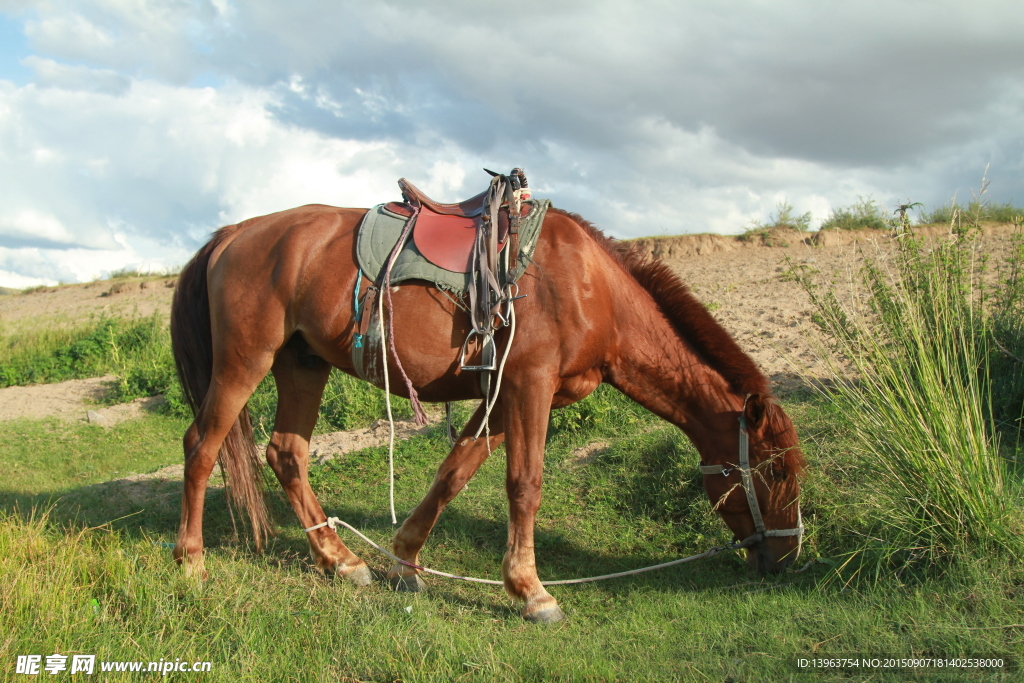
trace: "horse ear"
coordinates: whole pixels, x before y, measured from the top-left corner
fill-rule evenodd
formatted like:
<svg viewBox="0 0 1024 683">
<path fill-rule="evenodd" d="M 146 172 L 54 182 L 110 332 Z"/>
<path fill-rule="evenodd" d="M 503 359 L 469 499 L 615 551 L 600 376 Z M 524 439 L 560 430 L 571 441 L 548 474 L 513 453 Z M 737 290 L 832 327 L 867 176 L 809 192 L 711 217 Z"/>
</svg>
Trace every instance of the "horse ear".
<svg viewBox="0 0 1024 683">
<path fill-rule="evenodd" d="M 769 398 L 763 394 L 751 394 L 747 399 L 745 405 L 744 414 L 749 428 L 755 431 L 761 430 L 768 416 L 771 406 Z"/>
</svg>

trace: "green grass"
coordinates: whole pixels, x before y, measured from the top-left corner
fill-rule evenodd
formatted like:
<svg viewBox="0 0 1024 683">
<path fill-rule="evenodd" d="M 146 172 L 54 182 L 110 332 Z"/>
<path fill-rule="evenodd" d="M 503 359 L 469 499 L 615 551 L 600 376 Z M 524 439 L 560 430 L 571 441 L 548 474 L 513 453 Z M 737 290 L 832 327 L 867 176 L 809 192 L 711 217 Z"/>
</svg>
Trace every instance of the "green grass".
<svg viewBox="0 0 1024 683">
<path fill-rule="evenodd" d="M 376 387 L 334 369 L 330 376 L 322 398 L 315 434 L 367 427 L 375 421 L 386 416 L 384 393 Z M 269 434 L 272 430 L 277 402 L 276 388 L 272 376 L 267 376 L 257 388 L 249 402 L 249 406 L 257 436 L 264 441 L 269 440 Z M 392 397 L 392 411 L 395 419 L 406 419 L 412 416 L 411 406 L 408 400 L 400 397 Z M 171 389 L 169 398 L 175 415 L 189 416 L 188 408 L 183 401 L 179 387 L 176 383 Z"/>
<path fill-rule="evenodd" d="M 147 318 L 102 318 L 77 327 L 20 334 L 0 339 L 0 387 L 54 382 L 113 374 L 118 376 L 114 388 L 104 399 L 108 403 L 126 402 L 134 398 L 166 394 L 169 414 L 182 418 L 191 417 L 175 375 L 169 332 L 159 313 Z M 385 414 L 383 393 L 372 386 L 335 370 L 329 379 L 320 411 L 319 430 L 327 432 L 365 427 Z M 276 389 L 272 377 L 268 376 L 259 386 L 249 403 L 258 433 L 265 440 L 272 428 L 277 401 Z M 408 400 L 396 398 L 392 401 L 394 414 L 399 418 L 411 416 Z"/>
<path fill-rule="evenodd" d="M 551 628 L 528 625 L 498 588 L 429 578 L 429 591 L 415 596 L 328 581 L 308 568 L 305 538 L 280 494 L 271 496 L 280 532 L 261 557 L 233 534 L 224 496 L 215 490 L 207 502 L 208 582 L 188 581 L 169 559 L 180 501 L 180 483 L 154 483 L 151 501 L 97 482 L 126 466 L 121 451 L 151 453 L 143 468 L 154 468 L 175 454 L 183 423 L 159 416 L 109 430 L 17 423 L 12 432 L 30 439 L 36 475 L 14 474 L 5 486 L 0 515 L 0 660 L 9 672 L 17 654 L 96 654 L 100 660 L 154 660 L 179 657 L 214 663 L 204 680 L 360 681 L 698 681 L 861 680 L 856 672 L 800 672 L 793 666 L 797 655 L 943 656 L 1024 654 L 1020 628 L 1002 626 L 1024 623 L 1021 566 L 999 558 L 977 559 L 939 576 L 896 575 L 886 584 L 849 587 L 826 581 L 831 565 L 818 563 L 801 573 L 761 579 L 731 552 L 680 568 L 617 581 L 551 589 L 570 619 Z M 553 425 L 545 470 L 545 496 L 538 520 L 537 555 L 541 578 L 554 579 L 613 572 L 692 554 L 729 538 L 700 490 L 696 453 L 682 435 L 605 387 Z M 427 564 L 447 571 L 498 578 L 505 537 L 504 457 L 500 448 L 447 510 L 421 556 Z M 837 488 L 855 496 L 863 481 L 857 472 L 832 467 L 845 461 L 849 435 L 823 417 L 820 399 L 808 396 L 786 405 L 801 426 L 812 471 L 804 496 L 810 534 L 805 558 L 817 557 L 857 524 L 857 515 L 835 506 Z M 387 518 L 385 449 L 374 448 L 342 456 L 312 471 L 311 481 L 328 514 L 337 514 L 386 546 L 393 532 Z M 447 447 L 440 428 L 398 446 L 398 509 L 407 510 L 421 497 Z M 871 681 L 1012 681 L 1012 672 L 878 671 Z M 584 464 L 573 457 L 572 448 L 597 439 L 610 442 L 607 450 Z M 353 539 L 345 539 L 379 571 L 389 563 Z M 110 463 L 75 467 L 59 457 L 68 451 Z"/>
<path fill-rule="evenodd" d="M 104 318 L 79 326 L 66 329 L 45 330 L 13 335 L 0 340 L 0 387 L 54 382 L 114 374 L 120 379 L 111 400 L 119 402 L 142 396 L 152 396 L 167 391 L 174 380 L 173 362 L 170 354 L 169 331 L 159 314 L 146 318 Z"/>
<path fill-rule="evenodd" d="M 181 439 L 187 423 L 182 420 L 165 416 L 152 416 L 144 420 L 131 420 L 106 428 L 79 422 L 69 423 L 52 418 L 45 420 L 24 420 L 4 423 L 4 432 L 17 438 L 11 438 L 0 452 L 0 468 L 4 473 L 4 488 L 30 494 L 59 491 L 110 480 L 134 472 L 148 472 L 160 466 L 182 462 Z"/>
<path fill-rule="evenodd" d="M 920 223 L 931 224 L 943 224 L 947 225 L 963 223 L 977 226 L 982 221 L 1001 223 L 1020 224 L 1024 213 L 1024 209 L 1016 206 L 1009 202 L 1005 203 L 993 203 L 976 198 L 964 205 L 960 204 L 954 200 L 947 204 L 921 213 Z"/>
</svg>

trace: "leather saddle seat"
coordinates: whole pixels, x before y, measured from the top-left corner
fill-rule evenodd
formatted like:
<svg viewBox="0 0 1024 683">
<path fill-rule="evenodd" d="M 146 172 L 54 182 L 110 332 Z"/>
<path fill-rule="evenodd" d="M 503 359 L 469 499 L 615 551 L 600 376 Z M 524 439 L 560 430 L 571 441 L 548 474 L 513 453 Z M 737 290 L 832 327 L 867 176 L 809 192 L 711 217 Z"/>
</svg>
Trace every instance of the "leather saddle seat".
<svg viewBox="0 0 1024 683">
<path fill-rule="evenodd" d="M 477 232 L 482 224 L 487 191 L 458 203 L 442 203 L 432 200 L 403 177 L 398 182 L 406 202 L 391 202 L 385 205 L 385 209 L 395 214 L 411 217 L 414 212 L 412 204 L 418 204 L 420 208 L 413 230 L 413 242 L 421 254 L 429 261 L 446 270 L 461 273 L 470 273 L 472 254 Z M 497 223 L 499 251 L 505 247 L 509 230 L 509 207 L 506 202 L 500 209 Z M 530 205 L 524 202 L 520 216 L 526 216 L 530 210 Z"/>
<path fill-rule="evenodd" d="M 418 201 L 420 205 L 438 214 L 445 215 L 467 217 L 475 217 L 483 214 L 487 191 L 481 193 L 461 202 L 453 203 L 441 203 L 430 198 L 405 178 L 400 178 L 398 183 L 403 195 L 407 200 Z"/>
</svg>

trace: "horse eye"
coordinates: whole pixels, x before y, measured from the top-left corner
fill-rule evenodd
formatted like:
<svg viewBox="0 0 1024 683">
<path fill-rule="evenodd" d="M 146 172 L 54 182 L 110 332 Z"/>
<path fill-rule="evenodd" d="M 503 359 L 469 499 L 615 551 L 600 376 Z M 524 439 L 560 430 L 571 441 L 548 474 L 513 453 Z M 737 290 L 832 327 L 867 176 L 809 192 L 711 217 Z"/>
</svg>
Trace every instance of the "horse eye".
<svg viewBox="0 0 1024 683">
<path fill-rule="evenodd" d="M 779 482 L 787 480 L 787 473 L 782 470 L 777 470 L 773 469 L 772 472 L 774 480 Z"/>
</svg>

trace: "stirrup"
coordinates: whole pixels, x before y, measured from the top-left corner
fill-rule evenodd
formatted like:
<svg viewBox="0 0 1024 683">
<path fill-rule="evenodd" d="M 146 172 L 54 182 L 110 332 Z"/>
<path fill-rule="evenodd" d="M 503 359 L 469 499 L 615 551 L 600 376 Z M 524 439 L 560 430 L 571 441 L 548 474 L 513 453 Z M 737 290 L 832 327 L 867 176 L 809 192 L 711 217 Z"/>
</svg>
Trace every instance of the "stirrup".
<svg viewBox="0 0 1024 683">
<path fill-rule="evenodd" d="M 463 345 L 460 363 L 461 370 L 466 371 L 491 371 L 496 370 L 496 353 L 493 335 L 493 332 L 482 334 L 478 332 L 474 329 L 469 332 Z M 466 354 L 469 342 L 476 335 L 482 336 L 481 360 L 479 365 L 466 365 Z"/>
</svg>

